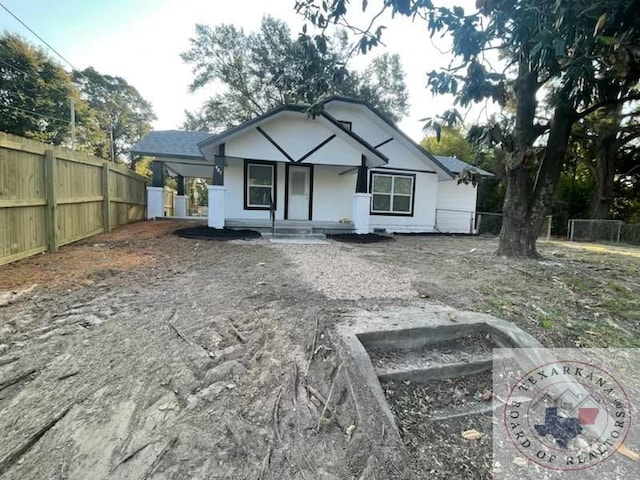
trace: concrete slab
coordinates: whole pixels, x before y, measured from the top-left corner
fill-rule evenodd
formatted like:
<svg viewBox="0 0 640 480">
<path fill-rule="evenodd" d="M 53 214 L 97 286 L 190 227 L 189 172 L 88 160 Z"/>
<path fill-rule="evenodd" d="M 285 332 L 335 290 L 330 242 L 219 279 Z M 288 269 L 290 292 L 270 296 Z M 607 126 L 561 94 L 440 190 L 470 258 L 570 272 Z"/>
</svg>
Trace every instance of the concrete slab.
<svg viewBox="0 0 640 480">
<path fill-rule="evenodd" d="M 377 404 L 378 420 L 385 423 L 396 438 L 400 438 L 393 414 L 388 405 L 376 371 L 365 347 L 371 350 L 408 350 L 422 348 L 428 345 L 453 339 L 461 336 L 474 334 L 480 331 L 490 333 L 492 341 L 500 347 L 517 348 L 541 348 L 541 344 L 530 335 L 511 323 L 486 314 L 458 310 L 440 305 L 423 304 L 409 307 L 395 307 L 377 311 L 355 310 L 344 315 L 344 321 L 338 324 L 336 328 L 345 354 L 343 358 L 348 358 L 347 366 L 353 378 L 358 379 L 358 392 L 370 399 L 363 404 Z M 486 361 L 480 365 L 472 365 L 472 371 L 476 366 L 482 370 L 491 367 Z"/>
<path fill-rule="evenodd" d="M 306 239 L 307 238 L 269 238 L 269 243 L 276 244 L 291 244 L 314 245 L 327 245 L 331 243 L 325 240 L 310 238 Z"/>
</svg>

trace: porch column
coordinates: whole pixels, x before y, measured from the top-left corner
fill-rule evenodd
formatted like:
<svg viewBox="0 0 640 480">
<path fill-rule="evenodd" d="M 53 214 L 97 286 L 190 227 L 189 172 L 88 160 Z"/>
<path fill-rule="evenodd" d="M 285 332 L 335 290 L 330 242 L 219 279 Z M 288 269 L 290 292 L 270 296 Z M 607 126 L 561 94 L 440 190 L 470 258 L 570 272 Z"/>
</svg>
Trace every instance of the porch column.
<svg viewBox="0 0 640 480">
<path fill-rule="evenodd" d="M 147 188 L 147 219 L 153 219 L 164 216 L 164 167 L 163 162 L 153 161 L 151 165 L 152 171 L 152 185 Z"/>
<path fill-rule="evenodd" d="M 182 176 L 178 174 L 177 181 L 177 194 L 175 198 L 175 215 L 179 217 L 186 217 L 188 214 L 188 197 L 185 193 L 185 187 L 186 179 Z"/>
<path fill-rule="evenodd" d="M 226 188 L 224 185 L 224 166 L 225 144 L 221 144 L 218 150 L 218 154 L 214 158 L 214 163 L 212 184 L 208 186 L 208 226 L 214 228 L 224 228 L 225 222 L 225 206 Z"/>
<path fill-rule="evenodd" d="M 361 165 L 358 170 L 356 185 L 356 192 L 353 196 L 353 215 L 352 213 L 354 228 L 356 234 L 365 234 L 370 233 L 370 206 L 371 196 L 367 191 L 367 175 L 366 158 L 363 154 L 361 158 Z"/>
</svg>

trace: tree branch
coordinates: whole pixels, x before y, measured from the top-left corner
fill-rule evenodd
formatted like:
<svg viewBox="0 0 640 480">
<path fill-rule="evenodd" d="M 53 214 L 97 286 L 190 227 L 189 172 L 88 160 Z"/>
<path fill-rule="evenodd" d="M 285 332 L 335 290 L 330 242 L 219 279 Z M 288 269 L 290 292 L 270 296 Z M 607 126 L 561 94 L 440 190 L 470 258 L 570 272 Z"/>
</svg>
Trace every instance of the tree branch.
<svg viewBox="0 0 640 480">
<path fill-rule="evenodd" d="M 620 138 L 619 143 L 620 141 L 620 145 L 625 145 L 633 140 L 637 138 L 640 138 L 640 130 L 639 130 L 626 136 Z"/>
<path fill-rule="evenodd" d="M 636 93 L 624 97 L 616 99 L 610 99 L 599 102 L 586 109 L 579 113 L 577 113 L 576 118 L 579 119 L 583 118 L 603 107 L 610 105 L 617 105 L 629 101 L 636 100 L 640 100 L 640 93 Z"/>
</svg>

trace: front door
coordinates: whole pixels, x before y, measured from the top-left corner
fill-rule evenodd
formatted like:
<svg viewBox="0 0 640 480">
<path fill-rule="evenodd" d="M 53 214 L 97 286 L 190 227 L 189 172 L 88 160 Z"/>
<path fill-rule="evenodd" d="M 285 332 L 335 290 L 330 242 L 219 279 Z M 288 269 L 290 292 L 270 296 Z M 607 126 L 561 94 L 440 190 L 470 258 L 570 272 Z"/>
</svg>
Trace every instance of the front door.
<svg viewBox="0 0 640 480">
<path fill-rule="evenodd" d="M 310 216 L 311 186 L 311 167 L 301 166 L 289 166 L 288 191 L 288 219 L 305 220 L 311 220 Z"/>
</svg>

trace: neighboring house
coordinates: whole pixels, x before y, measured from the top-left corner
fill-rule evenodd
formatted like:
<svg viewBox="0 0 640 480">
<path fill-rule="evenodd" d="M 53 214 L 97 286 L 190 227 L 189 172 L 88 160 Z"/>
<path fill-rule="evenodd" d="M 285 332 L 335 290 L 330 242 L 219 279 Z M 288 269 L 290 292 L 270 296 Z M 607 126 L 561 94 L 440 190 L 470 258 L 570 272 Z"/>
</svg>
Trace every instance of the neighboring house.
<svg viewBox="0 0 640 480">
<path fill-rule="evenodd" d="M 234 226 L 256 227 L 269 225 L 272 201 L 279 226 L 288 221 L 328 230 L 332 228 L 362 233 L 371 231 L 473 233 L 477 192 L 476 186 L 458 183 L 457 176 L 463 169 L 473 169 L 480 177 L 492 175 L 455 158 L 434 156 L 421 147 L 365 102 L 343 97 L 333 97 L 324 103 L 324 110 L 312 117 L 303 106 L 285 105 L 218 135 L 194 132 L 167 131 L 150 133 L 132 149 L 132 154 L 154 156 L 154 186 L 149 188 L 149 217 L 163 216 L 161 197 L 163 166 L 179 178 L 179 202 L 176 206 L 176 216 L 186 215 L 186 199 L 182 185 L 186 177 L 212 178 L 209 188 L 209 225 L 213 227 Z"/>
</svg>

